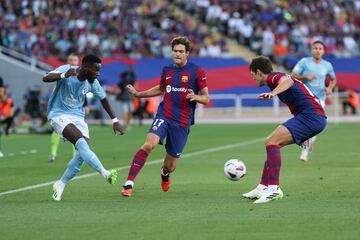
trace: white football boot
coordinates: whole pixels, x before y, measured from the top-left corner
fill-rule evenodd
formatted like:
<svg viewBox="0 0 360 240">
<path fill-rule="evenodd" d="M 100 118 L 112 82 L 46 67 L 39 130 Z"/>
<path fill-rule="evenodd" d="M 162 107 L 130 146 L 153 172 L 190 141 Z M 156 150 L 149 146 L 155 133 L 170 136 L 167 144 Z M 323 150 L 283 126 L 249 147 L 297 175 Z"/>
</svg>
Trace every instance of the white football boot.
<svg viewBox="0 0 360 240">
<path fill-rule="evenodd" d="M 279 186 L 278 186 L 274 188 L 270 187 L 268 187 L 263 193 L 259 199 L 254 202 L 254 204 L 263 203 L 267 203 L 273 200 L 279 200 L 283 198 L 283 193 Z"/>
<path fill-rule="evenodd" d="M 251 190 L 251 191 L 244 194 L 242 196 L 249 199 L 259 199 L 267 188 L 268 187 L 262 184 L 259 184 L 255 189 Z"/>
<path fill-rule="evenodd" d="M 61 199 L 64 188 L 65 185 L 62 183 L 60 183 L 60 179 L 59 181 L 56 181 L 53 185 L 53 193 L 52 198 L 56 201 L 61 201 Z"/>
<path fill-rule="evenodd" d="M 305 149 L 303 149 L 300 156 L 300 160 L 301 160 L 305 162 L 309 161 L 308 160 L 309 151 Z"/>
</svg>

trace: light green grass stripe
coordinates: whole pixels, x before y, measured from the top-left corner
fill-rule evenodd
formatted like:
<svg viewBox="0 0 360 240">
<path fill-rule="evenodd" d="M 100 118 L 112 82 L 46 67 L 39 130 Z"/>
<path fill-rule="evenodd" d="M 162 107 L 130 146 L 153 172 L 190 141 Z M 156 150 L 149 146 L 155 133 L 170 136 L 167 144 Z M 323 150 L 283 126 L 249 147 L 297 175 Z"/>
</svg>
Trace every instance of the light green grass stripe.
<svg viewBox="0 0 360 240">
<path fill-rule="evenodd" d="M 181 158 L 187 158 L 199 155 L 202 155 L 211 153 L 225 150 L 238 147 L 242 147 L 254 144 L 259 142 L 264 141 L 264 138 L 258 138 L 252 140 L 238 143 L 225 145 L 209 149 L 202 150 L 193 152 L 191 153 L 183 154 Z M 35 189 L 52 185 L 56 181 L 50 181 L 52 182 L 48 182 L 29 186 L 17 189 L 7 191 L 3 192 L 0 192 L 0 196 L 2 196 L 26 191 Z M 98 175 L 98 173 L 90 173 L 75 177 L 73 180 L 86 178 Z M 145 164 L 146 165 L 151 165 L 161 163 L 163 162 L 163 159 L 159 159 L 151 161 L 150 161 Z M 125 166 L 121 167 L 115 169 L 119 171 L 123 170 L 128 169 L 131 167 L 129 166 Z"/>
</svg>

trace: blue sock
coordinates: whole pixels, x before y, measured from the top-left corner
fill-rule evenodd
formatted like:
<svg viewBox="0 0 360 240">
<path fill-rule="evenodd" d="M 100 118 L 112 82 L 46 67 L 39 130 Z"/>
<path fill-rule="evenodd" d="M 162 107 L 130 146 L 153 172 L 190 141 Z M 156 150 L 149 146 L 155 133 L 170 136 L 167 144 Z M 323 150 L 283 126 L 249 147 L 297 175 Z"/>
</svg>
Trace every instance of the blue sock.
<svg viewBox="0 0 360 240">
<path fill-rule="evenodd" d="M 82 166 L 84 161 L 81 157 L 79 153 L 77 152 L 76 154 L 70 162 L 68 163 L 67 168 L 64 173 L 62 177 L 61 176 L 61 181 L 65 184 L 67 184 L 70 180 L 76 176 L 76 175 L 80 170 Z"/>
<path fill-rule="evenodd" d="M 84 138 L 79 138 L 75 144 L 75 146 L 82 159 L 92 168 L 98 172 L 103 175 L 106 170 L 105 169 L 100 161 L 94 152 L 91 151 L 88 144 Z"/>
</svg>

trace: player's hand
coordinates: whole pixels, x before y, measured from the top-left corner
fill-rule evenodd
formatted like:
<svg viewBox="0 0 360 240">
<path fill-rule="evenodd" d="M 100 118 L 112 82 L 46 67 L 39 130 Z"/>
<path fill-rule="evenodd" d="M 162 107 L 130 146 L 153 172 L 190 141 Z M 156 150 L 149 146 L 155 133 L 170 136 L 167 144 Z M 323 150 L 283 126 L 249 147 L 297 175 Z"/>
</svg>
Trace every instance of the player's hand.
<svg viewBox="0 0 360 240">
<path fill-rule="evenodd" d="M 188 99 L 191 101 L 196 101 L 198 97 L 194 92 L 192 89 L 188 89 L 188 93 L 186 97 Z"/>
<path fill-rule="evenodd" d="M 129 93 L 136 97 L 137 91 L 134 87 L 134 86 L 130 84 L 129 83 L 126 87 Z"/>
<path fill-rule="evenodd" d="M 67 78 L 71 76 L 77 76 L 77 74 L 76 69 L 72 68 L 71 68 L 65 73 L 65 77 Z"/>
<path fill-rule="evenodd" d="M 115 122 L 114 124 L 113 122 L 113 128 L 115 135 L 123 135 L 124 133 L 124 131 L 120 123 L 119 122 Z"/>
<path fill-rule="evenodd" d="M 326 95 L 331 95 L 332 93 L 332 89 L 328 87 L 326 87 L 325 91 L 326 89 Z"/>
<path fill-rule="evenodd" d="M 270 99 L 274 97 L 275 95 L 273 93 L 269 92 L 267 93 L 263 93 L 259 94 L 257 98 L 260 99 Z"/>
<path fill-rule="evenodd" d="M 316 75 L 310 74 L 306 75 L 305 74 L 305 78 L 308 80 L 314 80 L 316 77 Z"/>
</svg>

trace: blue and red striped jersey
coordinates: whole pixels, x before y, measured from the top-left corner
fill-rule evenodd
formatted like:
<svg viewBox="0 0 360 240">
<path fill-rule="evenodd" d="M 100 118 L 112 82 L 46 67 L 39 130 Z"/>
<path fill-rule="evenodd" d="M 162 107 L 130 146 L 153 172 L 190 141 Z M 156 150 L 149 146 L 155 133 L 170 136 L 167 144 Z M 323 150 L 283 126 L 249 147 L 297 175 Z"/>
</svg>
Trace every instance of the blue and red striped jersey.
<svg viewBox="0 0 360 240">
<path fill-rule="evenodd" d="M 294 84 L 290 88 L 283 92 L 278 95 L 279 99 L 288 106 L 291 112 L 295 116 L 300 113 L 311 114 L 316 114 L 320 116 L 325 116 L 325 112 L 320 103 L 320 101 L 302 82 L 295 78 L 285 73 L 275 72 L 269 74 L 267 78 L 267 84 L 270 88 L 272 90 L 277 87 L 280 79 L 285 76 L 294 81 Z"/>
<path fill-rule="evenodd" d="M 186 98 L 189 89 L 193 90 L 195 94 L 198 94 L 201 89 L 207 87 L 205 73 L 202 68 L 194 64 L 188 62 L 184 67 L 179 68 L 173 64 L 163 67 L 160 83 L 160 87 L 164 90 L 164 97 L 158 108 L 157 115 L 159 117 L 163 117 L 170 122 L 174 124 L 177 124 L 182 127 L 190 127 L 190 125 L 194 124 L 194 114 L 196 106 L 196 101 L 190 102 L 190 100 Z"/>
</svg>

